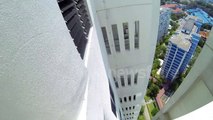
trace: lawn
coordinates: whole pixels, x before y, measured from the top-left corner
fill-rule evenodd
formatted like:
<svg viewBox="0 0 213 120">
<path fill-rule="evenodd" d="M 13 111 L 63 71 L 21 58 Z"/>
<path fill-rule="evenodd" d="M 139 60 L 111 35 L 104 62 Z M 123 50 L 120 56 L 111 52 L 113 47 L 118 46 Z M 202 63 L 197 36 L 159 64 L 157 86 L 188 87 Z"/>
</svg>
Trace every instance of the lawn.
<svg viewBox="0 0 213 120">
<path fill-rule="evenodd" d="M 154 103 L 149 103 L 151 104 L 147 104 L 148 109 L 150 117 L 152 117 L 151 111 L 155 108 Z"/>
<path fill-rule="evenodd" d="M 138 118 L 138 120 L 145 120 L 144 116 L 142 115 L 141 114 Z"/>
<path fill-rule="evenodd" d="M 145 120 L 144 116 L 143 115 L 144 110 L 144 106 L 142 106 L 138 117 L 138 120 Z"/>
<path fill-rule="evenodd" d="M 149 104 L 147 104 L 147 106 L 149 113 L 149 114 L 152 119 L 153 115 L 152 114 L 154 113 L 151 113 L 155 111 L 154 116 L 159 110 L 155 103 L 153 102 Z M 155 110 L 154 111 L 154 109 L 155 109 Z"/>
<path fill-rule="evenodd" d="M 147 103 L 151 98 L 147 96 L 144 97 L 144 98 Z"/>
</svg>

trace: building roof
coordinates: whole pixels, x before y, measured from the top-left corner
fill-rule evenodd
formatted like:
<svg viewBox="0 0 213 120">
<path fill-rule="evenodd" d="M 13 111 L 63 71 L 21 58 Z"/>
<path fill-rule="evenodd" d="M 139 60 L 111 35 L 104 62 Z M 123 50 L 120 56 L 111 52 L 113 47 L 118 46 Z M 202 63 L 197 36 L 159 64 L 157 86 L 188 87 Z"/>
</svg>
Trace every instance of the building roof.
<svg viewBox="0 0 213 120">
<path fill-rule="evenodd" d="M 185 51 L 189 51 L 190 47 L 191 47 L 191 43 L 188 38 L 184 38 L 184 36 L 180 35 L 183 34 L 185 33 L 179 33 L 181 34 L 179 35 L 173 35 L 170 40 L 173 44 L 177 45 L 177 47 L 183 49 Z"/>
<path fill-rule="evenodd" d="M 183 12 L 182 9 L 178 8 L 175 9 L 171 12 L 175 13 L 179 13 Z"/>
<path fill-rule="evenodd" d="M 176 8 L 177 6 L 177 4 L 164 4 L 166 5 L 162 5 L 162 7 L 169 8 Z"/>
<path fill-rule="evenodd" d="M 192 30 L 194 26 L 195 20 L 191 18 L 189 18 L 186 22 L 183 27 L 183 30 L 189 31 L 191 33 Z"/>
<path fill-rule="evenodd" d="M 165 92 L 164 88 L 162 88 L 157 95 L 156 100 L 159 107 L 161 110 L 163 108 L 164 104 L 161 98 L 164 94 Z"/>
<path fill-rule="evenodd" d="M 202 37 L 206 39 L 208 38 L 209 34 L 209 32 L 201 31 L 199 33 L 201 36 Z"/>
<path fill-rule="evenodd" d="M 195 21 L 196 20 L 192 18 L 194 17 L 188 16 L 184 19 L 181 19 L 179 28 L 178 29 L 174 35 L 173 33 L 173 35 L 170 39 L 170 41 L 178 47 L 184 50 L 184 51 L 188 51 L 190 49 L 191 45 L 191 36 L 192 34 L 196 34 L 197 28 L 198 27 L 194 25 Z M 186 34 L 182 32 L 180 32 L 184 29 L 188 29 L 190 30 L 190 34 Z"/>
</svg>

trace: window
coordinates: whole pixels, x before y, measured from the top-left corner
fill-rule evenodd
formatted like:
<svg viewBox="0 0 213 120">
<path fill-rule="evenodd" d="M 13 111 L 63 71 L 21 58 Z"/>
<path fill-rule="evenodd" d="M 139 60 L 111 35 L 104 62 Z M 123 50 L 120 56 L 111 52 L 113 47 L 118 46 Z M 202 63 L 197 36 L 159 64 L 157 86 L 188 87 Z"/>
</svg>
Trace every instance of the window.
<svg viewBox="0 0 213 120">
<path fill-rule="evenodd" d="M 115 84 L 116 88 L 119 88 L 118 83 L 115 78 L 116 77 L 113 77 Z"/>
<path fill-rule="evenodd" d="M 116 116 L 116 107 L 114 102 L 111 98 L 111 109 L 115 116 Z"/>
<path fill-rule="evenodd" d="M 128 110 L 127 106 L 126 108 L 126 112 Z"/>
<path fill-rule="evenodd" d="M 131 96 L 129 96 L 129 101 L 131 101 Z"/>
<path fill-rule="evenodd" d="M 127 98 L 125 97 L 124 96 L 124 101 L 127 102 Z"/>
<path fill-rule="evenodd" d="M 120 103 L 122 103 L 122 99 L 120 97 Z"/>
<path fill-rule="evenodd" d="M 134 77 L 134 84 L 137 84 L 138 77 L 138 73 L 136 73 Z"/>
<path fill-rule="evenodd" d="M 116 88 L 119 88 L 118 83 L 119 82 L 115 81 Z"/>
<path fill-rule="evenodd" d="M 120 76 L 121 81 L 121 85 L 124 87 L 125 86 L 124 77 L 125 76 Z"/>
<path fill-rule="evenodd" d="M 118 26 L 114 24 L 113 26 L 112 24 L 112 29 L 114 41 L 115 47 L 116 52 L 120 52 L 120 48 L 119 39 L 117 27 Z"/>
<path fill-rule="evenodd" d="M 88 14 L 89 14 L 85 6 L 85 1 L 80 0 L 76 1 L 68 0 L 61 0 L 57 2 L 61 10 L 62 16 L 63 14 L 64 19 L 66 22 L 67 28 L 69 29 L 71 37 L 73 38 L 73 40 L 78 52 L 80 53 L 80 57 L 83 59 L 84 58 L 84 54 L 86 49 L 88 39 L 87 37 L 90 30 L 91 25 L 90 23 L 90 19 Z M 84 7 L 79 7 L 82 6 Z"/>
<path fill-rule="evenodd" d="M 133 109 L 135 109 L 135 106 L 133 106 Z"/>
<path fill-rule="evenodd" d="M 131 75 L 128 75 L 128 79 L 127 77 L 128 81 L 128 85 L 131 85 Z"/>
<path fill-rule="evenodd" d="M 139 21 L 135 21 L 135 48 L 138 49 L 139 49 Z"/>
<path fill-rule="evenodd" d="M 107 54 L 111 54 L 110 46 L 109 43 L 107 35 L 106 28 L 105 27 L 101 27 L 102 32 L 104 40 L 107 53 Z"/>
<path fill-rule="evenodd" d="M 129 34 L 128 23 L 126 22 L 127 23 L 123 23 L 123 28 L 124 36 L 125 50 L 130 50 L 130 45 L 129 38 Z"/>
<path fill-rule="evenodd" d="M 129 107 L 129 110 L 131 110 L 131 107 Z M 131 116 L 131 113 L 130 114 Z"/>
<path fill-rule="evenodd" d="M 110 83 L 109 85 L 110 95 L 113 101 L 115 101 L 114 98 L 114 94 Z"/>
<path fill-rule="evenodd" d="M 114 94 L 112 90 L 111 85 L 109 83 L 110 92 L 111 98 L 110 96 L 111 105 L 111 109 L 115 116 L 116 116 L 116 110 L 114 98 Z"/>
<path fill-rule="evenodd" d="M 136 95 L 135 96 L 134 94 L 133 99 L 136 100 Z"/>
</svg>

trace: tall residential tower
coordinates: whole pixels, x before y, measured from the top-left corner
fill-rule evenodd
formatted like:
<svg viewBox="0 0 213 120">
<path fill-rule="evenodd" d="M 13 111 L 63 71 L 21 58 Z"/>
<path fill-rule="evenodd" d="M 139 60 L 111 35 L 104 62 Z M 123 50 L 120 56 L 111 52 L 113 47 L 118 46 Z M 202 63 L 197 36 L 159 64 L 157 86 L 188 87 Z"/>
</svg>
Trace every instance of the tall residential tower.
<svg viewBox="0 0 213 120">
<path fill-rule="evenodd" d="M 161 75 L 167 80 L 172 81 L 181 73 L 185 70 L 196 48 L 200 38 L 200 35 L 198 34 L 197 33 L 199 29 L 200 28 L 195 25 L 196 21 L 195 20 L 189 17 L 182 21 L 182 26 L 180 26 L 176 33 L 172 36 L 167 47 L 167 51 L 165 56 L 163 66 L 161 71 Z"/>
<path fill-rule="evenodd" d="M 96 11 L 103 35 L 106 49 L 108 54 L 108 58 L 113 77 L 117 90 L 123 112 L 126 119 L 136 120 L 139 113 L 146 90 L 148 83 L 151 68 L 153 59 L 154 51 L 156 44 L 157 40 L 159 9 L 159 1 L 151 0 L 133 0 L 129 1 L 115 0 L 96 0 Z M 149 12 L 149 14 L 146 13 Z"/>
<path fill-rule="evenodd" d="M 170 23 L 171 9 L 162 7 L 160 9 L 159 23 L 158 32 L 158 39 L 157 37 L 158 41 L 159 43 L 162 38 L 166 35 L 167 35 L 168 31 L 168 30 Z"/>
</svg>

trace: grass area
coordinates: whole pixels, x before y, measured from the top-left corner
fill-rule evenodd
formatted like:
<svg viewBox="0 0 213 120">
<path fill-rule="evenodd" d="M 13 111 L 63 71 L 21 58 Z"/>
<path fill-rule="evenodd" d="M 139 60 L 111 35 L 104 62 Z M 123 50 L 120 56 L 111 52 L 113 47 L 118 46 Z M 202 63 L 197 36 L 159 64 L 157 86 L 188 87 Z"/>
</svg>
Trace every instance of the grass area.
<svg viewBox="0 0 213 120">
<path fill-rule="evenodd" d="M 138 120 L 145 120 L 144 116 L 143 115 L 144 110 L 144 106 L 142 106 L 138 117 Z"/>
<path fill-rule="evenodd" d="M 151 104 L 147 104 L 147 106 L 149 113 L 149 114 L 152 119 L 152 116 L 151 112 L 155 107 L 153 103 L 149 103 Z"/>
<path fill-rule="evenodd" d="M 147 106 L 149 113 L 150 117 L 152 118 L 159 110 L 155 103 L 153 102 L 149 104 L 147 104 Z M 154 115 L 153 116 L 153 114 L 154 114 Z"/>
<path fill-rule="evenodd" d="M 142 115 L 141 114 L 138 118 L 138 120 L 145 120 L 144 116 Z"/>
<path fill-rule="evenodd" d="M 144 97 L 144 98 L 147 103 L 151 98 L 147 96 Z"/>
</svg>

